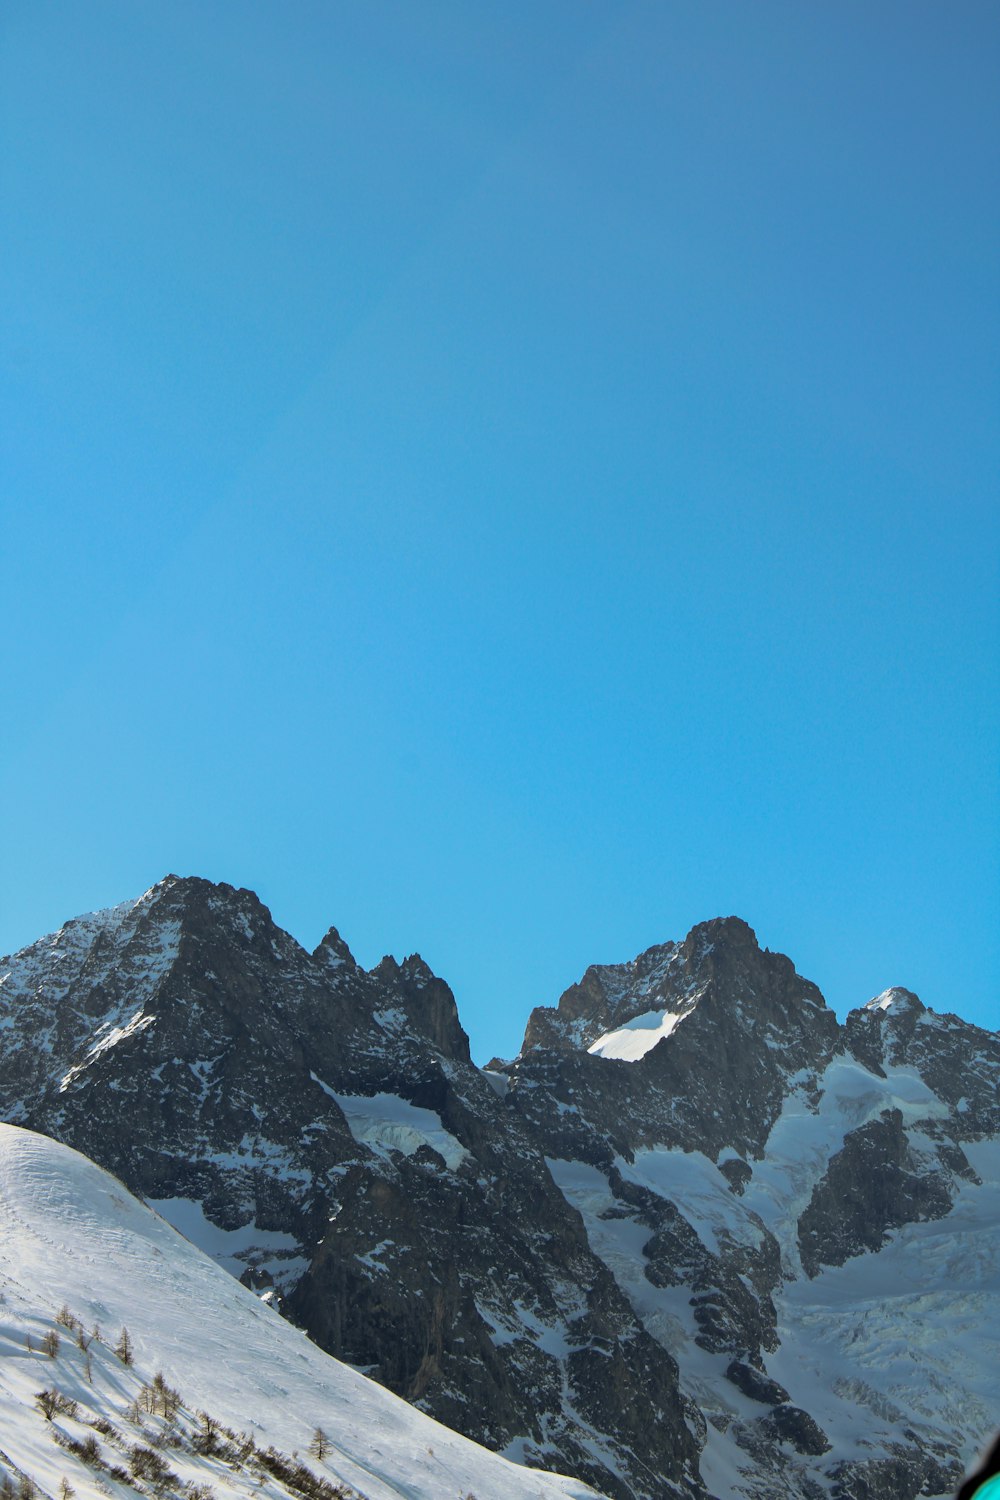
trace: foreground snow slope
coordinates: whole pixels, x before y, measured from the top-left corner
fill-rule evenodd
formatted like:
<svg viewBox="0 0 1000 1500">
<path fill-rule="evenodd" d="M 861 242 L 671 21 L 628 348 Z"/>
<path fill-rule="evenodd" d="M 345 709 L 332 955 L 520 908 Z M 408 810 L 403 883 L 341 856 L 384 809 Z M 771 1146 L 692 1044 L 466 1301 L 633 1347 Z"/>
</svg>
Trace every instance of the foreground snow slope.
<svg viewBox="0 0 1000 1500">
<path fill-rule="evenodd" d="M 520 1468 L 464 1439 L 326 1355 L 86 1158 L 57 1142 L 14 1127 L 0 1124 L 0 1476 L 28 1474 L 45 1495 L 56 1496 L 64 1478 L 80 1499 L 132 1496 L 136 1487 L 110 1473 L 128 1467 L 135 1446 L 158 1450 L 180 1485 L 209 1485 L 216 1496 L 242 1495 L 287 1500 L 288 1489 L 250 1463 L 236 1469 L 195 1451 L 202 1409 L 224 1426 L 252 1436 L 258 1450 L 268 1447 L 305 1456 L 316 1428 L 322 1428 L 333 1444 L 324 1460 L 306 1459 L 317 1476 L 371 1500 L 466 1500 L 554 1500 L 555 1496 L 592 1497 L 594 1492 L 578 1481 Z M 155 1446 L 167 1423 L 161 1415 L 134 1412 L 133 1404 L 158 1372 L 184 1403 L 163 1447 Z M 105 1335 L 86 1351 L 56 1317 L 66 1308 L 88 1331 L 97 1323 Z M 45 1388 L 79 1403 L 76 1416 L 57 1412 L 49 1421 L 34 1398 Z M 134 1365 L 126 1367 L 111 1349 L 125 1325 L 134 1342 Z M 97 1439 L 99 1465 L 88 1464 L 68 1446 Z M 43 1341 L 56 1333 L 60 1344 L 53 1358 L 43 1353 Z M 101 1417 L 112 1424 L 111 1436 L 92 1424 Z"/>
</svg>

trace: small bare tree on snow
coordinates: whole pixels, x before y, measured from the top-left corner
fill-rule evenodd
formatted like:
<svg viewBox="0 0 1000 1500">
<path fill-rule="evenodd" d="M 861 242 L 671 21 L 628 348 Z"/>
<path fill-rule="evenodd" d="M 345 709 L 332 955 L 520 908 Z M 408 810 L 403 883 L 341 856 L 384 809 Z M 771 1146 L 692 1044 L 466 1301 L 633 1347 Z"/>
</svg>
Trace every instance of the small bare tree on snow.
<svg viewBox="0 0 1000 1500">
<path fill-rule="evenodd" d="M 47 1421 L 51 1422 L 56 1410 L 58 1399 L 58 1393 L 53 1389 L 48 1388 L 36 1393 L 35 1400 L 36 1404 L 42 1412 Z"/>
<path fill-rule="evenodd" d="M 324 1461 L 332 1446 L 331 1441 L 321 1427 L 317 1427 L 309 1444 L 309 1453 L 320 1461 Z"/>
<path fill-rule="evenodd" d="M 195 1439 L 195 1450 L 202 1454 L 210 1455 L 215 1453 L 219 1444 L 219 1422 L 205 1410 L 200 1410 L 196 1413 L 199 1424 L 199 1431 Z"/>
</svg>

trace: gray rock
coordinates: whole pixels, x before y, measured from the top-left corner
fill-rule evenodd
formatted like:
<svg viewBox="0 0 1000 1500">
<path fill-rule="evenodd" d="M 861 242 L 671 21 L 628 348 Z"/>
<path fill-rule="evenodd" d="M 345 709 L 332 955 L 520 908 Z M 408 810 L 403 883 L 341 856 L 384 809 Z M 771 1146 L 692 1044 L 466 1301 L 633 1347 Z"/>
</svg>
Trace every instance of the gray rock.
<svg viewBox="0 0 1000 1500">
<path fill-rule="evenodd" d="M 317 1342 L 456 1429 L 540 1466 L 577 1474 L 620 1500 L 701 1500 L 699 1453 L 719 1443 L 746 1499 L 906 1500 L 952 1487 L 970 1440 L 929 1420 L 907 1428 L 898 1400 L 859 1378 L 830 1378 L 829 1399 L 850 1404 L 871 1456 L 838 1456 L 813 1411 L 784 1352 L 783 1299 L 791 1283 L 881 1252 L 891 1234 L 948 1214 L 957 1194 L 976 1189 L 974 1144 L 1000 1133 L 1000 1037 L 935 1013 L 908 991 L 890 991 L 839 1024 L 818 990 L 738 918 L 715 919 L 624 964 L 595 965 L 551 1007 L 532 1012 L 518 1058 L 476 1069 L 450 988 L 416 955 L 364 971 L 334 927 L 311 954 L 280 930 L 252 892 L 170 876 L 137 902 L 75 921 L 0 965 L 0 1109 L 6 1118 L 67 1140 L 153 1201 L 192 1200 L 218 1228 L 243 1231 L 241 1279 L 301 1323 Z M 639 1026 L 654 1044 L 634 1062 L 600 1054 L 608 1034 Z M 783 1201 L 773 1198 L 797 1131 L 812 1142 Z M 906 1114 L 890 1103 L 896 1075 L 910 1081 Z M 845 1067 L 852 1081 L 843 1111 L 833 1092 Z M 764 1373 L 773 1355 L 789 1388 Z"/>
<path fill-rule="evenodd" d="M 763 1372 L 738 1360 L 732 1360 L 725 1371 L 726 1378 L 739 1388 L 742 1392 L 753 1400 L 771 1406 L 789 1402 L 789 1393 L 779 1383 L 771 1379 Z"/>
</svg>

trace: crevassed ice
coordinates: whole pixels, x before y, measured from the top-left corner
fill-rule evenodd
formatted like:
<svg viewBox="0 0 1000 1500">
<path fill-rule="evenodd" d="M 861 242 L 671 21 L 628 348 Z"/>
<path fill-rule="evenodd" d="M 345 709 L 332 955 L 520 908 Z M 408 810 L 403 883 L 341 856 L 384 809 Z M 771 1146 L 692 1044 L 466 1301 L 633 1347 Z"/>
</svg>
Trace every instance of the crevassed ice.
<svg viewBox="0 0 1000 1500">
<path fill-rule="evenodd" d="M 394 1094 L 382 1093 L 371 1096 L 340 1094 L 331 1089 L 314 1072 L 310 1075 L 342 1109 L 354 1139 L 374 1149 L 394 1149 L 410 1156 L 423 1145 L 429 1146 L 443 1157 L 449 1169 L 456 1170 L 470 1154 L 453 1135 L 445 1129 L 439 1115 L 434 1111 L 416 1106 Z"/>
</svg>

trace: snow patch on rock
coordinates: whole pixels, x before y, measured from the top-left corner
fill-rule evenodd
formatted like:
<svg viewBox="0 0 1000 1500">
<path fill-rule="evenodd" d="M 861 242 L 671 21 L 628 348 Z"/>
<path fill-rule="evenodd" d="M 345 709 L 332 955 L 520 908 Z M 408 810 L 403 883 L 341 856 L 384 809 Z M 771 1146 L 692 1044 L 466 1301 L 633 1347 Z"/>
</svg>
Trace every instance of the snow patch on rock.
<svg viewBox="0 0 1000 1500">
<path fill-rule="evenodd" d="M 394 1094 L 384 1093 L 368 1096 L 337 1093 L 312 1072 L 311 1077 L 342 1108 L 354 1139 L 377 1151 L 397 1150 L 408 1156 L 412 1155 L 422 1146 L 428 1146 L 442 1156 L 450 1170 L 457 1170 L 471 1155 L 455 1137 L 445 1129 L 439 1115 L 434 1111 L 416 1106 Z"/>
<path fill-rule="evenodd" d="M 586 1049 L 589 1053 L 621 1061 L 637 1061 L 672 1032 L 684 1017 L 682 1013 L 667 1011 L 649 1011 L 634 1017 L 620 1027 L 601 1036 Z"/>
</svg>

